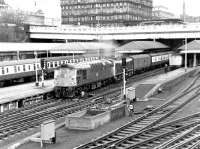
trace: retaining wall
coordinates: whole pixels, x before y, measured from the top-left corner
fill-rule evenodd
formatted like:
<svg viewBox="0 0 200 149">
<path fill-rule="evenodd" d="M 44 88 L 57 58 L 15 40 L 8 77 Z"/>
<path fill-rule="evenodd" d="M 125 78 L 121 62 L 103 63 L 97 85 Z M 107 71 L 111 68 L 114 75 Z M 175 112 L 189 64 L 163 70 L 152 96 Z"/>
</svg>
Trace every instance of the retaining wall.
<svg viewBox="0 0 200 149">
<path fill-rule="evenodd" d="M 122 117 L 125 116 L 125 105 L 122 104 L 115 107 L 115 106 L 110 107 L 108 110 L 85 110 L 71 114 L 67 116 L 66 117 L 65 122 L 65 126 L 69 129 L 86 130 L 92 130 L 111 121 L 113 121 Z"/>
</svg>

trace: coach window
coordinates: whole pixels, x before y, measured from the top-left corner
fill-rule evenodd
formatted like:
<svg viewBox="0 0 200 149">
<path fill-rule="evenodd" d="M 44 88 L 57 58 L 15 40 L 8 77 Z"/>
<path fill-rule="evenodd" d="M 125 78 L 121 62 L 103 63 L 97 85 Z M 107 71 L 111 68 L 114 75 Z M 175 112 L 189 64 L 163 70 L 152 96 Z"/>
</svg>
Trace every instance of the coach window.
<svg viewBox="0 0 200 149">
<path fill-rule="evenodd" d="M 9 71 L 8 67 L 7 69 L 6 67 L 6 73 L 10 72 Z"/>
<path fill-rule="evenodd" d="M 18 71 L 20 71 L 20 66 L 18 66 Z"/>
<path fill-rule="evenodd" d="M 55 62 L 55 67 L 57 67 L 57 62 Z"/>
<path fill-rule="evenodd" d="M 23 71 L 27 71 L 25 69 L 25 65 L 23 65 Z"/>
<path fill-rule="evenodd" d="M 15 65 L 14 67 L 14 71 L 16 74 L 17 70 L 17 67 Z"/>
<path fill-rule="evenodd" d="M 31 68 L 31 66 L 29 64 L 28 67 L 29 71 Z"/>
<path fill-rule="evenodd" d="M 34 63 L 33 68 L 34 66 L 34 70 L 36 70 L 36 67 Z"/>
<path fill-rule="evenodd" d="M 2 66 L 2 74 L 5 74 L 4 68 Z"/>
<path fill-rule="evenodd" d="M 50 67 L 50 63 L 48 61 L 47 66 L 49 69 Z"/>
<path fill-rule="evenodd" d="M 53 67 L 53 62 L 51 62 L 50 65 L 50 67 Z"/>
</svg>

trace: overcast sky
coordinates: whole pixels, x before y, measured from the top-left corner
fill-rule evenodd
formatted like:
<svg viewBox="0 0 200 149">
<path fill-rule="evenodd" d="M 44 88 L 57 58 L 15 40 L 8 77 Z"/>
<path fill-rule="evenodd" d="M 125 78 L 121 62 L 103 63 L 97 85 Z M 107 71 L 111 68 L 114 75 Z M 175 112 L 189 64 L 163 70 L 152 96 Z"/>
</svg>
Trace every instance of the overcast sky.
<svg viewBox="0 0 200 149">
<path fill-rule="evenodd" d="M 182 14 L 183 10 L 183 0 L 153 0 L 153 4 L 156 5 L 162 5 L 168 7 L 169 11 L 175 14 L 175 15 L 179 15 Z M 196 16 L 200 16 L 200 0 L 185 0 L 186 13 L 187 15 Z"/>
<path fill-rule="evenodd" d="M 55 18 L 59 16 L 60 16 L 60 0 L 5 0 L 5 2 L 14 8 L 18 8 L 29 11 L 31 10 L 32 11 L 39 9 L 43 10 L 43 11 L 45 14 L 45 16 Z M 36 3 L 36 7 L 35 5 Z"/>
<path fill-rule="evenodd" d="M 60 0 L 5 0 L 7 3 L 16 8 L 16 7 L 21 8 L 27 10 L 34 10 L 35 1 L 38 8 L 42 9 L 47 17 L 56 17 L 60 16 L 60 12 L 59 9 L 60 3 L 59 5 Z M 183 4 L 183 0 L 153 0 L 153 4 L 156 5 L 162 5 L 168 7 L 170 12 L 171 12 L 178 16 L 183 13 L 182 12 Z M 194 16 L 200 16 L 200 0 L 185 0 L 186 6 L 186 14 Z"/>
</svg>

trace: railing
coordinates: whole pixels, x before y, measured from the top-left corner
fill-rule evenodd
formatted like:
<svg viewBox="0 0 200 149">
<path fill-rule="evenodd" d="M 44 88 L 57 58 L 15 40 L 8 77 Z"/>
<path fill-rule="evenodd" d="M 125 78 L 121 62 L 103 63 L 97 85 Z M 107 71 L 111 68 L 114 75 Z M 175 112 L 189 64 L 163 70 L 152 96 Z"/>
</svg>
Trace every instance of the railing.
<svg viewBox="0 0 200 149">
<path fill-rule="evenodd" d="M 158 33 L 163 32 L 161 33 L 170 32 L 185 32 L 196 31 L 200 31 L 200 24 L 198 23 L 195 23 L 191 24 L 181 24 L 167 25 L 155 25 L 141 26 L 137 26 L 119 27 L 98 27 L 100 28 L 81 26 L 70 26 L 52 27 L 46 27 L 34 26 L 30 26 L 30 30 L 28 31 L 36 33 L 38 32 L 42 33 L 46 33 L 71 34 L 79 34 L 94 35 L 101 34 L 99 35 L 110 34 L 122 34 L 141 33 L 151 33 L 153 32 Z"/>
</svg>

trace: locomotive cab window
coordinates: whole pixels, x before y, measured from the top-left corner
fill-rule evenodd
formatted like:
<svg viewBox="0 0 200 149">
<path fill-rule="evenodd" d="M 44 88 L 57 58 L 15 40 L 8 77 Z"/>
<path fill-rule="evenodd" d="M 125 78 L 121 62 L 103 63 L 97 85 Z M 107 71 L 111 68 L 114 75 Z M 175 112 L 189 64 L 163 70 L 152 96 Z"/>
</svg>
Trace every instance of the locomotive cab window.
<svg viewBox="0 0 200 149">
<path fill-rule="evenodd" d="M 81 70 L 77 70 L 77 75 L 81 75 Z"/>
</svg>

